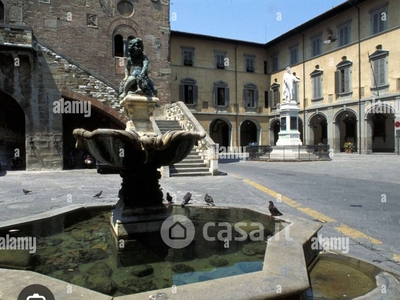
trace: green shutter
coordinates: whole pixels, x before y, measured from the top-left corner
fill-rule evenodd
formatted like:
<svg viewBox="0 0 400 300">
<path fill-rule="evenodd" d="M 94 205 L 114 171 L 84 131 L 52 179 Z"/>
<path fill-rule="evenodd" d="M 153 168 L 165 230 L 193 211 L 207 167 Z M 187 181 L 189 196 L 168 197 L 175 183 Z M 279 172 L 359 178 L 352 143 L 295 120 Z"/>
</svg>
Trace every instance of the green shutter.
<svg viewBox="0 0 400 300">
<path fill-rule="evenodd" d="M 275 107 L 273 101 L 273 91 L 271 90 L 270 89 L 267 93 L 267 97 L 268 107 Z"/>
<path fill-rule="evenodd" d="M 336 72 L 335 70 L 335 94 L 339 94 L 341 91 L 340 87 L 341 71 L 337 70 Z"/>
<path fill-rule="evenodd" d="M 229 93 L 229 89 L 227 86 L 225 89 L 225 105 L 228 106 L 229 106 L 229 99 L 230 101 Z"/>
<path fill-rule="evenodd" d="M 350 86 L 350 77 L 351 75 L 350 68 L 346 68 L 345 70 L 344 68 L 344 74 L 343 72 L 344 80 L 344 87 L 343 91 L 345 92 L 349 92 L 351 91 Z"/>
<path fill-rule="evenodd" d="M 179 101 L 185 102 L 185 85 L 181 84 L 179 86 Z"/>
<path fill-rule="evenodd" d="M 193 85 L 193 104 L 197 104 L 198 102 L 198 87 L 197 85 Z"/>
</svg>

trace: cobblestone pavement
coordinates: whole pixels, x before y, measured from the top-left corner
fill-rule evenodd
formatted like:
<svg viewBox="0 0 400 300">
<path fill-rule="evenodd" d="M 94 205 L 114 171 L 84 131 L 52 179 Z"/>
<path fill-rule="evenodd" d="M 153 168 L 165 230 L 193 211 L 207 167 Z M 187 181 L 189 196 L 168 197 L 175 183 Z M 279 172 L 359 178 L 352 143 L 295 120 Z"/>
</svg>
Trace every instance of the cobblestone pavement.
<svg viewBox="0 0 400 300">
<path fill-rule="evenodd" d="M 297 216 L 323 223 L 324 227 L 319 231 L 323 237 L 349 237 L 349 248 L 340 251 L 349 250 L 349 254 L 375 263 L 380 266 L 400 272 L 400 156 L 385 155 L 335 154 L 334 160 L 326 162 L 230 162 L 220 161 L 220 170 L 227 173 L 227 176 L 179 177 L 161 179 L 160 183 L 164 192 L 170 192 L 179 203 L 186 192 L 192 192 L 194 201 L 203 202 L 205 192 L 213 196 L 216 205 L 238 204 L 243 205 L 263 205 L 267 211 L 267 204 L 271 199 L 283 213 Z M 10 171 L 0 173 L 0 203 L 1 221 L 6 221 L 74 204 L 95 203 L 116 203 L 121 181 L 119 174 L 97 174 L 95 170 L 73 170 L 71 171 Z M 100 190 L 104 191 L 99 199 L 92 197 Z M 22 192 L 23 188 L 33 191 L 26 195 Z"/>
</svg>

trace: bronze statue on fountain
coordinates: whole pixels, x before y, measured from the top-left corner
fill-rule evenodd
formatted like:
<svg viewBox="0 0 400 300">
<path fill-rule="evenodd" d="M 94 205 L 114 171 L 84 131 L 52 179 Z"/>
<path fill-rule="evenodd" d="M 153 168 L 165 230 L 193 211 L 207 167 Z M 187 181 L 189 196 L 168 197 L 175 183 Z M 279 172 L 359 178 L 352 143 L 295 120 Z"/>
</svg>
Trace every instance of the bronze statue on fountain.
<svg viewBox="0 0 400 300">
<path fill-rule="evenodd" d="M 149 60 L 147 56 L 143 53 L 144 47 L 142 39 L 137 38 L 129 40 L 128 45 L 128 50 L 129 56 L 126 63 L 125 70 L 125 77 L 121 83 L 120 88 L 120 99 L 122 99 L 130 92 L 134 94 L 143 94 L 153 96 L 151 95 L 157 96 L 157 88 L 149 77 L 147 73 L 149 64 Z"/>
<path fill-rule="evenodd" d="M 162 203 L 163 195 L 158 181 L 161 177 L 159 167 L 179 162 L 187 156 L 197 141 L 205 137 L 205 133 L 182 131 L 170 131 L 162 135 L 157 135 L 153 130 L 154 122 L 151 118 L 154 110 L 159 100 L 156 96 L 157 88 L 147 75 L 149 60 L 143 53 L 143 41 L 138 38 L 129 41 L 129 55 L 126 66 L 125 77 L 121 84 L 120 104 L 129 118 L 125 130 L 103 129 L 98 129 L 91 132 L 84 129 L 74 129 L 73 134 L 79 144 L 84 144 L 96 159 L 121 168 L 120 174 L 122 181 L 118 202 L 111 219 L 112 225 L 117 236 L 125 236 L 135 232 L 145 232 L 149 230 L 156 230 L 167 216 L 165 207 Z"/>
</svg>

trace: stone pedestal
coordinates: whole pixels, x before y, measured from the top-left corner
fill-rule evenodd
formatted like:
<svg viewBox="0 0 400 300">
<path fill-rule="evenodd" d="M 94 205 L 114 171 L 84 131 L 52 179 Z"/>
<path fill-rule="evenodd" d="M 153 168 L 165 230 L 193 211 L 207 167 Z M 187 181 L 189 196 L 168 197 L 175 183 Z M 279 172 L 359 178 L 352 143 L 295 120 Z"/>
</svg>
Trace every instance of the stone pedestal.
<svg viewBox="0 0 400 300">
<path fill-rule="evenodd" d="M 300 139 L 300 133 L 298 130 L 298 114 L 300 109 L 297 106 L 296 102 L 292 101 L 291 102 L 287 102 L 281 105 L 280 112 L 280 126 L 281 128 L 278 136 L 278 140 L 276 144 L 278 146 L 288 146 L 301 145 L 302 143 Z"/>
<path fill-rule="evenodd" d="M 154 132 L 151 121 L 149 119 L 152 115 L 159 100 L 157 97 L 148 96 L 139 94 L 129 94 L 120 101 L 121 108 L 123 107 L 126 115 L 129 117 L 130 121 L 127 122 L 126 126 L 126 130 L 131 130 L 139 132 Z"/>
<path fill-rule="evenodd" d="M 116 236 L 120 238 L 125 238 L 133 234 L 160 232 L 161 226 L 165 219 L 169 217 L 165 205 L 161 204 L 156 206 L 136 207 L 127 207 L 122 200 L 119 200 L 115 208 L 112 212 L 111 219 L 111 225 Z"/>
</svg>

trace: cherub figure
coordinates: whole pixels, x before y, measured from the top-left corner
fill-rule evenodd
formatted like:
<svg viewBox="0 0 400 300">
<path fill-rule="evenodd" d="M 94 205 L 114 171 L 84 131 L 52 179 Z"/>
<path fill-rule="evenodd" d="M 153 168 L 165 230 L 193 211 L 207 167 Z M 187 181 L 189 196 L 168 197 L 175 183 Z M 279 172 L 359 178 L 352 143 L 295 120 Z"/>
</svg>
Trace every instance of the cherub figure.
<svg viewBox="0 0 400 300">
<path fill-rule="evenodd" d="M 146 95 L 153 96 L 151 95 L 157 96 L 157 89 L 153 82 L 150 79 L 147 74 L 149 64 L 149 60 L 147 56 L 143 54 L 144 45 L 143 44 L 143 40 L 139 38 L 134 38 L 136 39 L 131 39 L 128 43 L 128 50 L 129 54 L 125 68 L 125 77 L 121 83 L 120 93 L 122 92 L 120 96 L 121 100 L 130 92 L 137 94 L 143 93 Z"/>
</svg>

